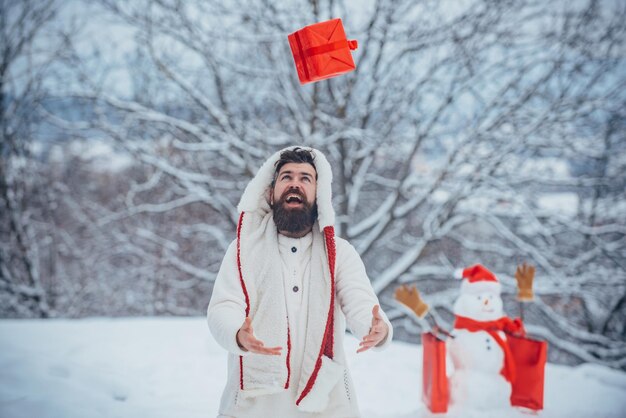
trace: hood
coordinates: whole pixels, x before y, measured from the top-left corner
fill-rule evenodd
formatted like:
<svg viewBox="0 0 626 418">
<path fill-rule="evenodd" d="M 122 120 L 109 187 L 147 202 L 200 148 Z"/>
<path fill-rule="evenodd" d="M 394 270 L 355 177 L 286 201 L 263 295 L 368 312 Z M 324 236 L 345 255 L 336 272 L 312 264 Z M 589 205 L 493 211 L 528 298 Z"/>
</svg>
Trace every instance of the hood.
<svg viewBox="0 0 626 418">
<path fill-rule="evenodd" d="M 265 161 L 253 179 L 248 183 L 237 207 L 238 213 L 247 212 L 256 212 L 263 216 L 271 211 L 269 200 L 270 189 L 275 170 L 275 164 L 279 160 L 281 152 L 299 147 L 311 151 L 314 156 L 314 163 L 317 174 L 317 181 L 316 200 L 318 207 L 318 222 L 320 231 L 323 231 L 326 226 L 334 226 L 335 220 L 335 214 L 332 205 L 332 172 L 330 164 L 322 152 L 313 148 L 301 146 L 290 146 L 277 152 Z"/>
</svg>

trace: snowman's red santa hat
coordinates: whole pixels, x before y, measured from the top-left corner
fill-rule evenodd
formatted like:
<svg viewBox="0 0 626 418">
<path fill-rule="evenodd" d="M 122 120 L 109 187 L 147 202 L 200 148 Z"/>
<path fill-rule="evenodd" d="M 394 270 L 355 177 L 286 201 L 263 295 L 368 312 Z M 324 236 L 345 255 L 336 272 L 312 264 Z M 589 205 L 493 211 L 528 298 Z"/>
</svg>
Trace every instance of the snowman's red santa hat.
<svg viewBox="0 0 626 418">
<path fill-rule="evenodd" d="M 471 294 L 488 293 L 500 294 L 501 290 L 501 285 L 496 276 L 489 270 L 481 264 L 477 264 L 463 269 L 459 269 L 455 271 L 455 277 L 459 279 L 463 279 L 461 286 L 461 293 Z"/>
</svg>

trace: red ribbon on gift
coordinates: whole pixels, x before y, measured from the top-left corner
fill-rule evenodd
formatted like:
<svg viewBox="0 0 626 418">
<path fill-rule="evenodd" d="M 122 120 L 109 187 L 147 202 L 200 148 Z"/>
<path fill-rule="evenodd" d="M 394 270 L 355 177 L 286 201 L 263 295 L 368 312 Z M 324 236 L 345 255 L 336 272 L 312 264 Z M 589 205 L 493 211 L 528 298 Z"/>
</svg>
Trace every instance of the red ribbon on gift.
<svg viewBox="0 0 626 418">
<path fill-rule="evenodd" d="M 356 40 L 340 40 L 335 42 L 334 42 L 323 45 L 318 46 L 309 48 L 304 52 L 304 56 L 307 57 L 330 52 L 341 49 L 346 48 L 353 50 L 357 49 L 358 44 Z"/>
</svg>

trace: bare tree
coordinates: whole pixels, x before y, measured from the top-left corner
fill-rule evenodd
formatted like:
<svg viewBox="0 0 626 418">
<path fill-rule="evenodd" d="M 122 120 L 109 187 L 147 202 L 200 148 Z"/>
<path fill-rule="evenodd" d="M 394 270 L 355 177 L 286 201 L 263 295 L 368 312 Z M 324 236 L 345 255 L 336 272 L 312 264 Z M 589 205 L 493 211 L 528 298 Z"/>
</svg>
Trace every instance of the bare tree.
<svg viewBox="0 0 626 418">
<path fill-rule="evenodd" d="M 161 301 L 151 312 L 188 312 L 189 292 L 206 295 L 235 227 L 237 197 L 264 157 L 282 146 L 298 143 L 323 149 L 333 163 L 338 234 L 352 241 L 366 261 L 375 290 L 391 305 L 391 290 L 399 283 L 416 282 L 446 323 L 458 284 L 451 280 L 452 269 L 481 261 L 502 277 L 509 310 L 514 310 L 514 264 L 525 260 L 538 265 L 537 300 L 527 315 L 531 330 L 574 361 L 595 361 L 626 368 L 623 317 L 626 288 L 626 211 L 623 200 L 625 155 L 623 131 L 626 78 L 623 71 L 626 10 L 623 5 L 598 1 L 581 3 L 526 1 L 518 2 L 477 0 L 468 2 L 380 0 L 354 3 L 337 0 L 271 2 L 260 0 L 178 2 L 162 0 L 127 2 L 102 0 L 103 9 L 133 29 L 138 48 L 128 72 L 133 83 L 124 95 L 98 81 L 79 57 L 75 68 L 83 81 L 73 94 L 94 110 L 80 127 L 85 137 L 98 134 L 126 149 L 138 163 L 138 170 L 116 198 L 85 210 L 93 231 L 107 229 L 98 253 L 112 255 L 96 261 L 109 276 L 122 275 L 112 254 L 132 254 L 139 281 Z M 355 73 L 307 86 L 299 86 L 285 36 L 301 26 L 336 16 L 342 16 L 350 38 L 359 39 Z M 418 331 L 400 311 L 390 310 L 395 321 L 410 334 Z"/>
<path fill-rule="evenodd" d="M 58 8 L 57 1 L 15 1 L 1 0 L 0 5 L 0 205 L 0 302 L 3 315 L 34 316 L 48 316 L 49 308 L 39 269 L 39 255 L 32 225 L 33 217 L 30 198 L 37 193 L 41 193 L 40 202 L 46 202 L 45 193 L 36 174 L 36 167 L 32 162 L 30 147 L 39 116 L 36 109 L 45 95 L 42 86 L 45 72 L 51 57 L 42 50 L 41 38 L 46 36 L 46 27 L 55 18 Z"/>
</svg>

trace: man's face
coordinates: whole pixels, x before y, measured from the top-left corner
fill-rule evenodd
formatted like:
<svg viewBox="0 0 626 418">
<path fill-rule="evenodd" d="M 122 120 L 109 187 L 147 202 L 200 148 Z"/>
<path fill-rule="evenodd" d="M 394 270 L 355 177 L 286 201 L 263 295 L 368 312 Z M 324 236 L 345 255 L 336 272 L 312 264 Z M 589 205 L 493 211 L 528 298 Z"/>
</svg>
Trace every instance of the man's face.
<svg viewBox="0 0 626 418">
<path fill-rule="evenodd" d="M 316 172 L 314 167 L 307 163 L 287 163 L 281 167 L 270 195 L 271 206 L 274 211 L 274 219 L 279 231 L 285 231 L 291 233 L 308 232 L 317 218 L 316 195 Z"/>
</svg>

